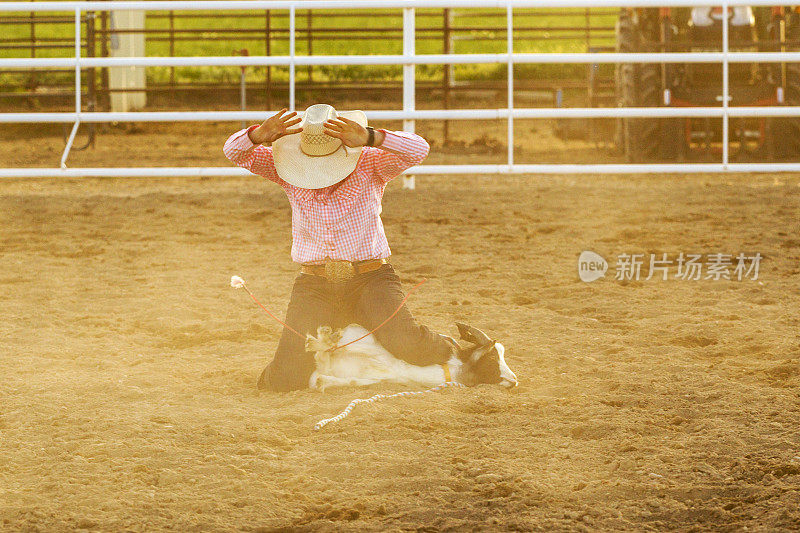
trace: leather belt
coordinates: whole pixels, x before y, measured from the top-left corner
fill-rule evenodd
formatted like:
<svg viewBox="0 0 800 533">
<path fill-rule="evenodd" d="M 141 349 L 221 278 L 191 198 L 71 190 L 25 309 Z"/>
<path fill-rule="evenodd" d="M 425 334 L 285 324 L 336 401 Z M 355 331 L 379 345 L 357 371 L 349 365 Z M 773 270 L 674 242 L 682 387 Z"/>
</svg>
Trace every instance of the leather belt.
<svg viewBox="0 0 800 533">
<path fill-rule="evenodd" d="M 301 273 L 323 277 L 329 281 L 334 282 L 340 282 L 350 280 L 356 275 L 376 270 L 384 264 L 388 263 L 388 259 L 377 259 L 353 262 L 340 260 L 330 260 L 320 264 L 301 264 Z"/>
</svg>

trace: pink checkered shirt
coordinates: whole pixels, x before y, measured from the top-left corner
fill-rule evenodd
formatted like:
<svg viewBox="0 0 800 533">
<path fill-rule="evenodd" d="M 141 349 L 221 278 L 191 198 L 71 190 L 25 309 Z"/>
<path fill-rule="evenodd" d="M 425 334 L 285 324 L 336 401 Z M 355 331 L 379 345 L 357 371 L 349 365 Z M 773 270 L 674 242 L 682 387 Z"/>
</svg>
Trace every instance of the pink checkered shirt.
<svg viewBox="0 0 800 533">
<path fill-rule="evenodd" d="M 298 263 L 315 263 L 327 259 L 357 261 L 390 257 L 391 253 L 380 216 L 382 210 L 381 201 L 387 183 L 407 169 L 420 163 L 428 154 L 429 144 L 421 137 L 412 133 L 383 130 L 386 138 L 380 147 L 364 147 L 354 172 L 336 185 L 316 190 L 299 188 L 282 180 L 275 169 L 271 147 L 254 145 L 247 134 L 249 129 L 244 129 L 229 137 L 223 148 L 226 157 L 235 164 L 279 184 L 287 194 L 292 210 L 292 260 Z M 398 154 L 381 149 L 395 150 Z"/>
</svg>

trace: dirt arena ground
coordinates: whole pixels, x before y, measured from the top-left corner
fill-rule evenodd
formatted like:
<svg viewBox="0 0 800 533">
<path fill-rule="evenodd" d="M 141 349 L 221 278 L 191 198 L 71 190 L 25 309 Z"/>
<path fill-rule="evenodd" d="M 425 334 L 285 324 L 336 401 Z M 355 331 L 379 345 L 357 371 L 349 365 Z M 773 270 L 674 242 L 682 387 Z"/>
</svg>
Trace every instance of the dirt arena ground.
<svg viewBox="0 0 800 533">
<path fill-rule="evenodd" d="M 677 176 L 615 176 L 419 177 L 417 192 L 403 191 L 398 179 L 387 188 L 383 215 L 396 266 L 407 286 L 428 278 L 408 303 L 421 322 L 454 335 L 453 320 L 470 322 L 506 344 L 507 361 L 522 382 L 511 392 L 487 386 L 395 400 L 356 409 L 350 417 L 317 433 L 312 424 L 337 413 L 352 399 L 404 388 L 391 386 L 283 394 L 257 392 L 254 382 L 275 347 L 280 328 L 228 281 L 240 274 L 266 305 L 282 314 L 297 269 L 290 262 L 289 208 L 281 189 L 258 178 L 165 180 L 12 180 L 0 182 L 0 355 L 0 531 L 361 531 L 570 530 L 788 531 L 800 529 L 800 237 L 800 180 L 797 175 Z M 231 126 L 218 125 L 199 136 L 188 131 L 167 135 L 157 127 L 103 137 L 97 149 L 72 155 L 73 166 L 225 165 L 220 146 Z M 757 253 L 763 256 L 758 281 L 613 280 L 614 258 L 621 253 Z M 6 137 L 0 147 L 4 166 L 56 166 L 62 145 L 60 138 L 24 131 Z M 588 284 L 578 279 L 577 259 L 582 250 L 594 250 L 612 263 L 607 278 Z M 435 149 L 430 162 L 452 161 L 454 156 Z"/>
</svg>

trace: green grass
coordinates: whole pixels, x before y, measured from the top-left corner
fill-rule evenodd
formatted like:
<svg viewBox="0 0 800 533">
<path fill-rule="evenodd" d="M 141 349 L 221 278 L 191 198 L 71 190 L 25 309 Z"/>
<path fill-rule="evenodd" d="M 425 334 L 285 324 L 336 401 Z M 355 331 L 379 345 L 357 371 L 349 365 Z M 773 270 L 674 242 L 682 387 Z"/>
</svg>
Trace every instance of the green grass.
<svg viewBox="0 0 800 533">
<path fill-rule="evenodd" d="M 251 55 L 266 55 L 264 12 L 241 18 L 225 18 L 211 12 L 186 12 L 191 18 L 175 18 L 175 29 L 208 29 L 201 34 L 193 33 L 195 40 L 175 42 L 175 56 L 225 56 L 246 47 Z M 313 30 L 344 27 L 378 36 L 381 29 L 390 28 L 383 39 L 345 40 L 316 34 L 312 46 L 314 55 L 402 54 L 402 18 L 400 10 L 377 10 L 368 16 L 330 16 L 341 11 L 313 11 Z M 543 30 L 535 32 L 516 30 L 514 46 L 516 52 L 587 52 L 587 41 L 583 30 L 588 20 L 584 9 L 548 10 L 519 10 L 513 19 L 516 29 L 534 26 Z M 506 51 L 505 10 L 461 10 L 453 17 L 454 53 L 497 53 Z M 315 81 L 401 80 L 402 66 L 322 66 L 312 68 Z M 417 54 L 444 53 L 441 33 L 429 34 L 425 28 L 442 28 L 443 21 L 442 10 L 417 10 Z M 177 83 L 220 82 L 238 83 L 240 72 L 238 67 L 177 67 L 174 72 Z M 585 76 L 585 65 L 549 65 L 518 65 L 514 71 L 518 78 L 580 78 Z M 271 55 L 288 55 L 288 12 L 274 10 L 271 17 Z M 456 80 L 505 79 L 505 65 L 468 65 L 454 66 Z M 36 31 L 39 38 L 73 38 L 73 26 L 68 23 L 56 25 L 39 25 Z M 417 66 L 417 77 L 420 81 L 441 79 L 443 67 L 438 65 Z M 607 11 L 589 15 L 588 22 L 595 27 L 613 27 L 616 17 Z M 147 74 L 149 83 L 165 83 L 170 79 L 171 68 L 148 67 Z M 6 25 L 2 28 L 8 38 L 30 39 L 30 25 Z M 170 56 L 169 43 L 149 40 L 146 45 L 147 56 Z M 595 33 L 588 44 L 592 47 L 614 46 L 613 32 Z M 169 30 L 169 20 L 150 13 L 145 26 L 151 30 Z M 249 40 L 243 38 L 211 40 L 226 35 L 222 30 L 247 29 L 257 30 Z M 247 68 L 247 79 L 254 82 L 265 80 L 265 68 Z M 0 57 L 30 57 L 29 50 L 0 49 Z M 288 68 L 272 67 L 272 80 L 288 81 Z M 39 54 L 54 57 L 72 56 L 72 49 L 51 49 Z M 13 74 L 0 76 L 0 84 L 13 87 L 21 77 Z M 303 56 L 309 52 L 306 38 L 297 37 L 296 53 Z M 297 29 L 307 28 L 307 11 L 297 11 Z M 308 67 L 297 67 L 297 79 L 300 83 L 308 78 Z M 582 29 L 566 32 L 555 28 L 572 26 Z M 63 80 L 72 76 L 65 73 L 48 76 Z M 466 30 L 472 26 L 488 29 Z M 435 39 L 426 39 L 425 35 L 436 35 Z M 98 44 L 96 55 L 102 53 Z M 531 36 L 547 38 L 535 40 Z"/>
</svg>

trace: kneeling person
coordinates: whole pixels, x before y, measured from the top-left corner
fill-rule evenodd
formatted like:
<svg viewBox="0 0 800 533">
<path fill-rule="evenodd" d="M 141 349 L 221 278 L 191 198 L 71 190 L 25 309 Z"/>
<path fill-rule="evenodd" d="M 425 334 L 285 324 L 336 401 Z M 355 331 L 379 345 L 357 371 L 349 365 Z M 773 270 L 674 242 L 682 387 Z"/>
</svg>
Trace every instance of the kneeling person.
<svg viewBox="0 0 800 533">
<path fill-rule="evenodd" d="M 413 133 L 371 129 L 362 111 L 339 112 L 327 104 L 311 105 L 301 116 L 285 109 L 260 124 L 240 131 L 227 138 L 223 151 L 230 161 L 280 185 L 287 195 L 292 209 L 292 259 L 302 267 L 294 283 L 286 315 L 286 323 L 300 333 L 316 335 L 319 325 L 339 328 L 356 322 L 371 331 L 397 309 L 404 297 L 399 278 L 388 261 L 390 250 L 380 216 L 382 198 L 387 183 L 407 169 L 420 163 L 428 154 L 429 144 L 421 137 Z M 443 364 L 456 348 L 446 338 L 417 323 L 404 304 L 395 316 L 373 334 L 379 343 L 395 356 L 415 365 Z M 305 340 L 284 327 L 274 358 L 261 374 L 257 387 L 279 391 L 306 388 L 315 365 L 312 353 L 305 352 Z"/>
</svg>

